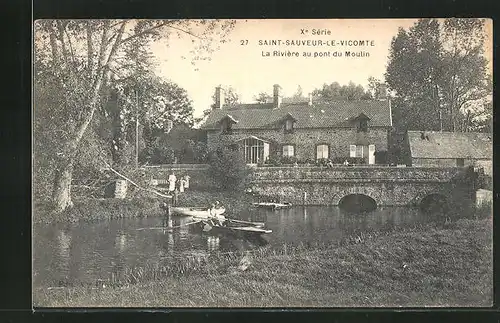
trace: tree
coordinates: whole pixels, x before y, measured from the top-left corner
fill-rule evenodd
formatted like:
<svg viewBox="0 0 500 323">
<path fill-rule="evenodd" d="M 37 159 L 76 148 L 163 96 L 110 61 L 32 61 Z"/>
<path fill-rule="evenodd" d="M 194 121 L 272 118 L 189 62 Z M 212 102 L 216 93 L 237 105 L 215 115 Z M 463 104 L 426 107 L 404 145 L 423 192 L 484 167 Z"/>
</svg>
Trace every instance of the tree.
<svg viewBox="0 0 500 323">
<path fill-rule="evenodd" d="M 463 125 L 464 117 L 468 114 L 463 109 L 467 104 L 484 98 L 493 91 L 492 90 L 486 70 L 487 62 L 484 56 L 484 49 L 483 48 L 485 36 L 484 31 L 484 21 L 480 19 L 449 18 L 444 21 L 443 41 L 444 47 L 443 62 L 444 68 L 443 87 L 445 91 L 445 95 L 443 100 L 444 106 L 449 112 L 450 122 L 452 131 L 458 130 L 463 131 L 464 127 L 459 127 L 459 123 Z"/>
<path fill-rule="evenodd" d="M 221 144 L 211 152 L 209 160 L 209 173 L 217 188 L 222 190 L 234 192 L 240 191 L 247 183 L 251 171 L 246 164 L 242 153 L 237 149 L 235 149 L 230 146 L 226 146 Z"/>
<path fill-rule="evenodd" d="M 272 96 L 269 94 L 265 92 L 260 92 L 256 97 L 255 95 L 254 100 L 258 103 L 262 104 L 267 103 L 272 100 Z"/>
<path fill-rule="evenodd" d="M 378 94 L 379 88 L 379 87 L 382 83 L 380 80 L 372 76 L 371 75 L 368 79 L 369 85 L 368 83 L 368 88 L 367 92 L 370 96 L 374 98 L 378 98 L 379 92 Z"/>
<path fill-rule="evenodd" d="M 293 96 L 293 98 L 303 98 L 303 91 L 301 86 L 299 84 L 297 88 L 297 89 Z"/>
<path fill-rule="evenodd" d="M 228 86 L 226 87 L 222 87 L 221 91 L 222 90 L 224 94 L 224 104 L 227 105 L 234 105 L 239 103 L 239 96 L 236 91 L 232 86 Z M 213 103 L 211 107 L 213 108 L 215 105 L 216 100 L 216 96 L 215 92 L 212 96 Z"/>
<path fill-rule="evenodd" d="M 60 212 L 71 206 L 71 185 L 74 163 L 81 147 L 81 142 L 98 109 L 109 95 L 112 74 L 120 74 L 121 68 L 129 68 L 130 61 L 134 61 L 131 55 L 139 48 L 147 48 L 152 41 L 173 36 L 187 35 L 192 38 L 195 45 L 194 60 L 213 51 L 212 45 L 216 43 L 216 38 L 224 37 L 231 29 L 234 21 L 222 22 L 213 20 L 120 20 L 38 20 L 35 24 L 35 90 L 42 96 L 49 97 L 44 101 L 53 103 L 49 110 L 53 112 L 53 118 L 65 121 L 61 134 L 53 147 L 56 151 L 54 187 L 52 195 L 52 200 L 55 211 Z"/>
<path fill-rule="evenodd" d="M 456 125 L 462 124 L 467 114 L 464 109 L 467 103 L 483 97 L 492 91 L 488 89 L 487 75 L 485 71 L 487 63 L 483 56 L 482 50 L 484 42 L 483 20 L 479 19 L 446 19 L 441 25 L 437 19 L 420 19 L 407 31 L 401 28 L 391 42 L 388 67 L 385 76 L 388 85 L 396 94 L 393 105 L 395 126 L 403 129 L 428 130 L 447 129 L 451 131 L 461 130 L 465 129 Z"/>
<path fill-rule="evenodd" d="M 352 81 L 347 85 L 341 86 L 338 82 L 334 82 L 330 84 L 324 84 L 321 89 L 315 89 L 312 94 L 321 98 L 326 101 L 345 100 L 350 101 L 370 99 L 371 97 L 370 93 L 365 91 L 361 85 L 357 85 Z"/>
</svg>

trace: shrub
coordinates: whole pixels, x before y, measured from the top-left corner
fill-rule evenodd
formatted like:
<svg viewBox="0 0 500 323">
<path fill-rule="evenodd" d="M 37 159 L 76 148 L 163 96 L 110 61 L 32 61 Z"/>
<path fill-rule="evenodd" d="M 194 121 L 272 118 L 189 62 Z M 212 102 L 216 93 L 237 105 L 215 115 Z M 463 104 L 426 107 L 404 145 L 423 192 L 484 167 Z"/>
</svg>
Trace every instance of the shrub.
<svg viewBox="0 0 500 323">
<path fill-rule="evenodd" d="M 209 173 L 216 187 L 223 190 L 235 191 L 239 191 L 243 190 L 247 183 L 251 172 L 244 159 L 240 151 L 232 149 L 229 147 L 221 147 L 210 153 L 209 167 Z"/>
<path fill-rule="evenodd" d="M 350 165 L 356 164 L 354 165 L 364 164 L 366 163 L 365 159 L 361 157 L 336 157 L 331 159 L 334 164 L 345 164 L 343 163 L 347 160 Z"/>
<path fill-rule="evenodd" d="M 276 155 L 278 154 L 273 154 L 269 156 L 269 157 L 265 163 L 271 166 L 281 166 L 282 164 L 280 156 Z"/>
<path fill-rule="evenodd" d="M 294 164 L 299 161 L 298 160 L 297 157 L 293 156 L 282 156 L 281 159 L 281 164 Z"/>
</svg>

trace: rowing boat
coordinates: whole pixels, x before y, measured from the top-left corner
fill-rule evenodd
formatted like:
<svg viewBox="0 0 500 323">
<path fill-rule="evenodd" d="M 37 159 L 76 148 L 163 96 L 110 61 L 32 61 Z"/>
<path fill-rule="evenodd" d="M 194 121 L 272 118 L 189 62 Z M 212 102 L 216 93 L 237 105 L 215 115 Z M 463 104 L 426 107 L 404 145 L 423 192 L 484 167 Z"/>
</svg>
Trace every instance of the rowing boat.
<svg viewBox="0 0 500 323">
<path fill-rule="evenodd" d="M 214 209 L 211 214 L 209 209 L 201 207 L 171 207 L 172 214 L 183 216 L 190 216 L 198 218 L 209 218 L 214 216 L 218 217 L 225 213 L 225 208 L 223 207 Z"/>
<path fill-rule="evenodd" d="M 287 202 L 283 203 L 267 202 L 256 202 L 258 203 L 253 203 L 253 204 L 255 207 L 266 208 L 274 210 L 286 208 L 288 208 L 292 206 L 292 204 Z"/>
<path fill-rule="evenodd" d="M 201 227 L 203 231 L 215 234 L 226 234 L 238 236 L 260 236 L 260 235 L 272 233 L 272 230 L 268 229 L 264 229 L 263 227 L 259 226 L 252 225 L 244 226 L 240 224 L 233 222 L 229 219 L 226 221 L 217 223 L 217 222 L 211 220 L 201 221 L 200 222 Z"/>
</svg>

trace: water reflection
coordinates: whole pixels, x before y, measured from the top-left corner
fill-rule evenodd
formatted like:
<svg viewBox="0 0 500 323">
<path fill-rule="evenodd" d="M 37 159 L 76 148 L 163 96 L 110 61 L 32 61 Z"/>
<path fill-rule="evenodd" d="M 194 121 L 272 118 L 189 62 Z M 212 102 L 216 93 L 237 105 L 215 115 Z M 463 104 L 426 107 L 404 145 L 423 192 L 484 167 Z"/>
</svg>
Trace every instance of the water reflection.
<svg viewBox="0 0 500 323">
<path fill-rule="evenodd" d="M 260 209 L 238 214 L 239 219 L 262 222 L 274 232 L 264 238 L 250 239 L 235 239 L 224 236 L 209 236 L 198 231 L 191 225 L 185 225 L 192 220 L 188 218 L 173 218 L 171 225 L 173 229 L 167 231 L 168 223 L 162 218 L 127 219 L 88 223 L 81 223 L 64 227 L 52 226 L 37 226 L 34 231 L 34 284 L 52 286 L 61 281 L 73 281 L 93 282 L 99 279 L 109 277 L 111 272 L 120 273 L 128 268 L 165 261 L 173 261 L 180 256 L 196 254 L 203 255 L 219 251 L 243 251 L 268 245 L 270 248 L 279 247 L 284 243 L 290 244 L 319 242 L 328 243 L 341 239 L 347 235 L 368 230 L 387 230 L 431 220 L 416 209 L 396 207 L 379 208 L 372 212 L 349 213 L 334 207 L 297 207 L 274 212 Z"/>
<path fill-rule="evenodd" d="M 125 250 L 127 237 L 125 233 L 123 232 L 118 232 L 118 234 L 116 238 L 115 242 L 118 247 L 120 251 L 121 252 L 123 252 Z"/>
<path fill-rule="evenodd" d="M 220 238 L 216 236 L 207 236 L 207 247 L 208 251 L 217 251 L 219 248 L 220 242 Z"/>
</svg>

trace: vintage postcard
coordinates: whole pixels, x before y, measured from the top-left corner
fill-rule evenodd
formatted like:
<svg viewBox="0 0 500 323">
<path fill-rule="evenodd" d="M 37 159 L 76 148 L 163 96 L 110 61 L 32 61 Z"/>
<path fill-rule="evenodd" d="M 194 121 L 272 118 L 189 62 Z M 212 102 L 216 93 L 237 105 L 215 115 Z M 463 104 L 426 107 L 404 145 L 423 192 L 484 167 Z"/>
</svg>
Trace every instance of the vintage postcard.
<svg viewBox="0 0 500 323">
<path fill-rule="evenodd" d="M 34 22 L 33 103 L 33 307 L 281 307 L 490 307 L 493 301 L 492 208 L 492 47 L 492 20 L 476 18 L 425 19 L 217 20 L 38 20 Z"/>
</svg>

